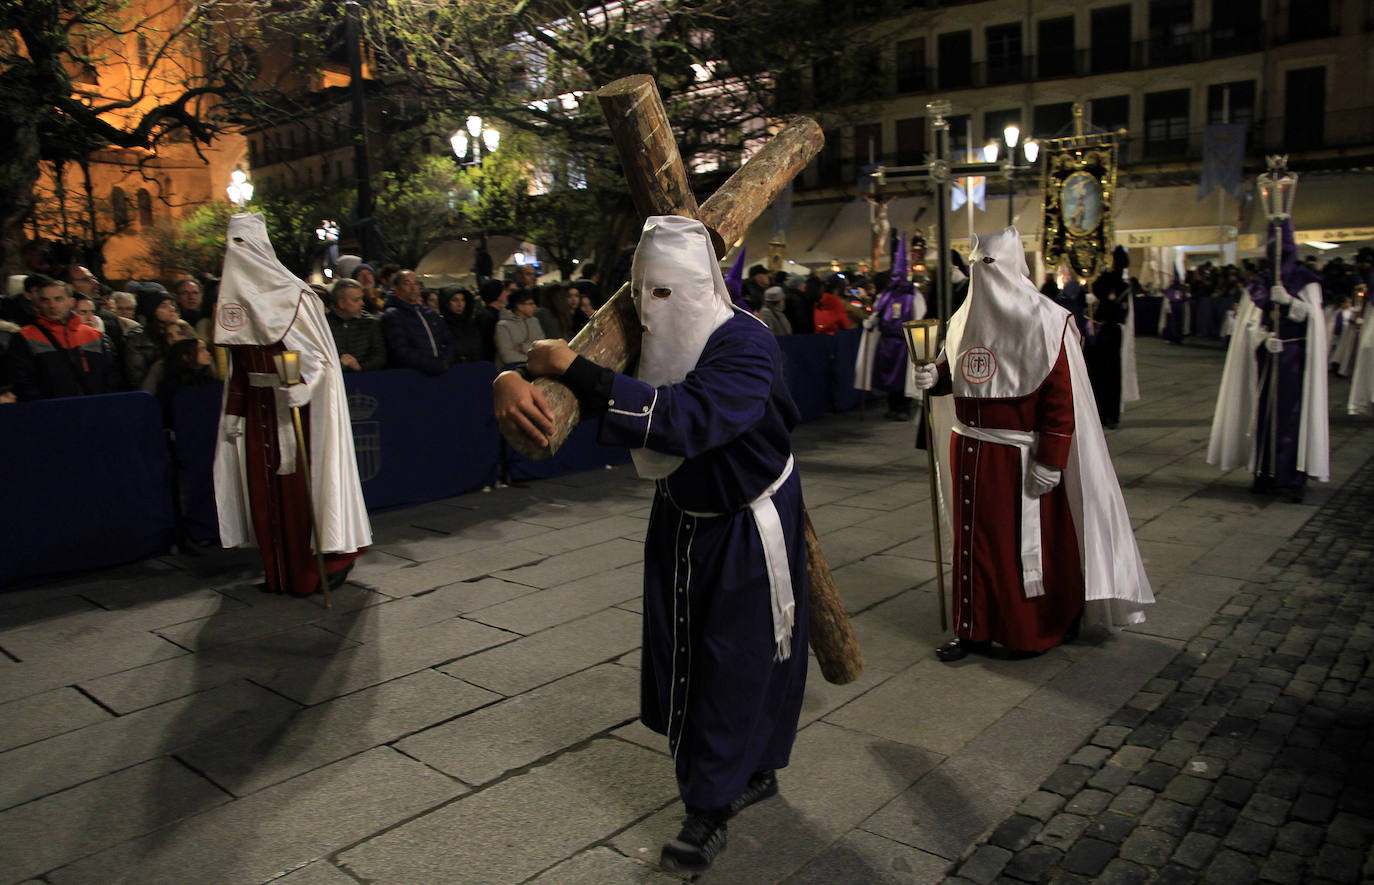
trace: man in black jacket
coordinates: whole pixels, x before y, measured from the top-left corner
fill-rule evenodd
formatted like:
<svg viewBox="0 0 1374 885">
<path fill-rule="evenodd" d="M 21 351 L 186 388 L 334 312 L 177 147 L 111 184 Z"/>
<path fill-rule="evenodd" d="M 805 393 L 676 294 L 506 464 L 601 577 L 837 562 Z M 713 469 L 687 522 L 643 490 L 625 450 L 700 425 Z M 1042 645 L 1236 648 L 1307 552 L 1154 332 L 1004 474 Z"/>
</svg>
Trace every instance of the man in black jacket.
<svg viewBox="0 0 1374 885">
<path fill-rule="evenodd" d="M 401 270 L 393 278 L 394 294 L 381 318 L 381 326 L 391 366 L 413 368 L 432 376 L 445 373 L 455 360 L 456 347 L 447 326 L 437 312 L 423 305 L 418 278 L 413 270 Z"/>
<path fill-rule="evenodd" d="M 345 371 L 373 371 L 386 367 L 387 354 L 380 324 L 377 319 L 363 310 L 363 293 L 361 284 L 351 279 L 340 279 L 333 287 L 326 316 L 340 359 L 341 368 Z"/>
</svg>

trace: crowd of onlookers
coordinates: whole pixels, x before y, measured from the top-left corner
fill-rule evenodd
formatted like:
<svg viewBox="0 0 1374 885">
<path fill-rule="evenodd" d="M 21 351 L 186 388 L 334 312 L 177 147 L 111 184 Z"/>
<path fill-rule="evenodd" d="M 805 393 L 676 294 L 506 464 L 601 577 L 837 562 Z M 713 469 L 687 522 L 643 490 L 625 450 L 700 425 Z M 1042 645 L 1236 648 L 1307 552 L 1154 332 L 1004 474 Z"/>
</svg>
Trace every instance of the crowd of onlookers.
<svg viewBox="0 0 1374 885">
<path fill-rule="evenodd" d="M 213 344 L 212 324 L 218 281 L 185 276 L 169 282 L 130 281 L 115 291 L 84 266 L 72 266 L 62 280 L 36 272 L 22 278 L 22 290 L 0 299 L 0 402 L 138 390 L 150 391 L 169 411 L 171 399 L 182 386 L 221 382 L 228 367 L 224 352 Z M 539 284 L 534 266 L 519 266 L 509 279 L 480 278 L 474 289 L 455 285 L 426 290 L 414 271 L 390 265 L 376 267 L 356 260 L 342 264 L 332 285 L 311 287 L 324 304 L 343 372 L 354 372 L 403 367 L 439 375 L 457 363 L 487 361 L 500 368 L 523 362 L 532 342 L 544 338 L 573 338 L 607 298 L 596 265 L 583 263 L 579 280 Z M 732 293 L 738 306 L 752 312 L 777 335 L 830 334 L 860 323 L 883 280 L 834 274 L 824 281 L 813 275 L 770 271 L 757 264 Z"/>
</svg>

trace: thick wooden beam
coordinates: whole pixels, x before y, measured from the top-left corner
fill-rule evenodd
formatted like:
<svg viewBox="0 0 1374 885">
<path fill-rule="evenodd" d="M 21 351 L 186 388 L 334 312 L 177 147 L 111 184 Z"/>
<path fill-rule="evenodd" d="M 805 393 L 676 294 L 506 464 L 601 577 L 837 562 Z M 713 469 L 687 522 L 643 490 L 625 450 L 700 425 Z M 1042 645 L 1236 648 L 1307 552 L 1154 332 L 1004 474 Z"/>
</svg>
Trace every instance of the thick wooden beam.
<svg viewBox="0 0 1374 885">
<path fill-rule="evenodd" d="M 820 126 L 810 118 L 798 117 L 792 119 L 737 171 L 702 205 L 697 217 L 727 246 L 743 236 L 750 226 L 824 146 L 824 136 Z M 725 251 L 718 247 L 717 257 L 724 257 Z"/>
</svg>

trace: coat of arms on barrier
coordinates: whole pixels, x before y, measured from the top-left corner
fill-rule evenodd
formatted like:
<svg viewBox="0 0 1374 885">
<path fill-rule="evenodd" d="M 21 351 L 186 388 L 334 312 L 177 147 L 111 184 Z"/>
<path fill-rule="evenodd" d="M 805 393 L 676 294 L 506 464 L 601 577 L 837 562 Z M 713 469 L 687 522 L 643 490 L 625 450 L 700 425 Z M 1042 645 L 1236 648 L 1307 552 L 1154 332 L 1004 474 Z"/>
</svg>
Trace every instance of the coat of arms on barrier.
<svg viewBox="0 0 1374 885">
<path fill-rule="evenodd" d="M 348 397 L 348 403 L 360 481 L 365 483 L 377 475 L 381 467 L 381 457 L 380 422 L 371 419 L 378 409 L 379 403 L 375 397 L 361 393 L 354 393 Z"/>
</svg>

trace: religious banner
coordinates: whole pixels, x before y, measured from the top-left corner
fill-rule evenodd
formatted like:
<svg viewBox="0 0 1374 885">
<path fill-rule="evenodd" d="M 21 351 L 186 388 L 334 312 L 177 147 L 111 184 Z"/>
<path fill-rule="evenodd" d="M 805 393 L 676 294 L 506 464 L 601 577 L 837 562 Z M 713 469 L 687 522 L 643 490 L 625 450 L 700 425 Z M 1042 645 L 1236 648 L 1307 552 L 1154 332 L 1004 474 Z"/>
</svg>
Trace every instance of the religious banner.
<svg viewBox="0 0 1374 885">
<path fill-rule="evenodd" d="M 1044 158 L 1043 251 L 1047 266 L 1056 267 L 1064 261 L 1078 277 L 1092 278 L 1105 266 L 1113 244 L 1113 214 L 1119 146 L 1115 133 L 1071 137 L 1051 140 L 1041 146 Z"/>
<path fill-rule="evenodd" d="M 1219 186 L 1237 200 L 1241 199 L 1244 186 L 1243 170 L 1247 124 L 1209 124 L 1205 129 L 1203 152 L 1203 165 L 1198 192 L 1198 200 L 1202 200 Z"/>
</svg>

